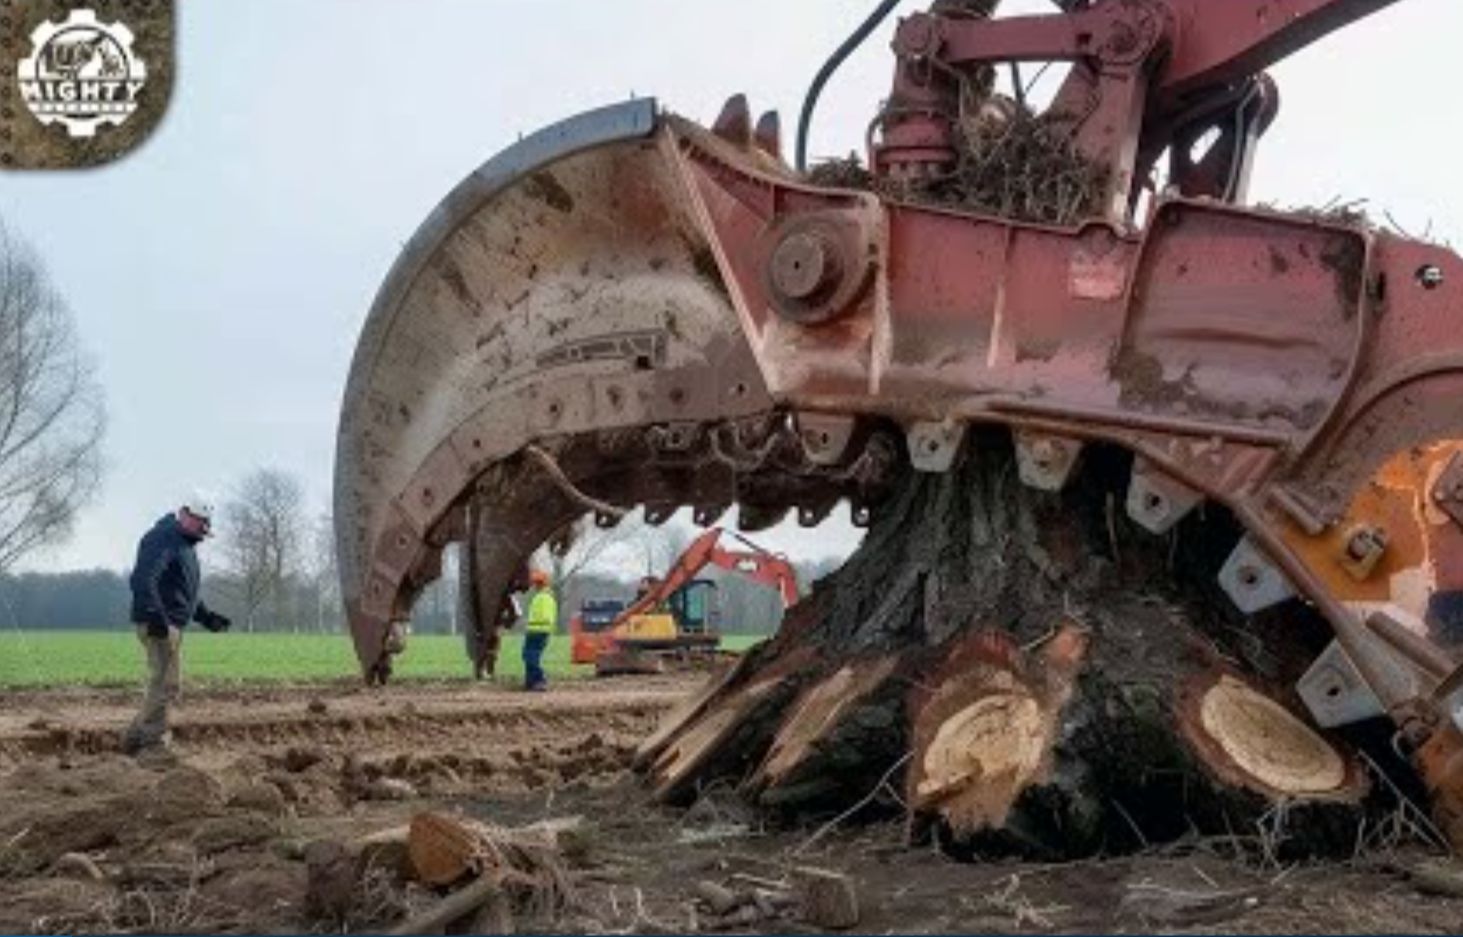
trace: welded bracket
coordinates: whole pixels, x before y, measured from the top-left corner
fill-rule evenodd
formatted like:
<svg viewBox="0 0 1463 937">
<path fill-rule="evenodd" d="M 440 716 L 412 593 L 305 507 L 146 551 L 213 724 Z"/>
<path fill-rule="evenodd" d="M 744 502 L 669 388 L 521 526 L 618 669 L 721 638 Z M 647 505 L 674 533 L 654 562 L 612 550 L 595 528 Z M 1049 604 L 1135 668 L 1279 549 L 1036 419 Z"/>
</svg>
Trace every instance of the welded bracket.
<svg viewBox="0 0 1463 937">
<path fill-rule="evenodd" d="M 1127 513 L 1132 520 L 1151 533 L 1161 535 L 1170 531 L 1202 502 L 1203 494 L 1167 476 L 1143 459 L 1136 459 L 1132 470 L 1126 505 Z"/>
<path fill-rule="evenodd" d="M 1371 687 L 1338 641 L 1332 642 L 1297 683 L 1297 691 L 1322 729 L 1343 726 L 1385 714 L 1388 710 L 1382 699 L 1419 700 L 1430 696 L 1443 710 L 1456 718 L 1458 686 L 1448 684 L 1447 676 L 1457 667 L 1449 655 L 1426 641 L 1426 623 L 1391 604 L 1366 613 L 1367 629 L 1355 637 L 1358 652 L 1365 654 L 1371 674 L 1380 682 Z"/>
<path fill-rule="evenodd" d="M 1027 486 L 1041 491 L 1058 492 L 1064 488 L 1073 474 L 1082 450 L 1082 443 L 1074 439 L 1019 430 L 1014 433 L 1020 481 Z"/>
<path fill-rule="evenodd" d="M 854 417 L 804 412 L 795 415 L 798 436 L 808 461 L 817 466 L 837 466 L 847 453 L 855 427 Z"/>
<path fill-rule="evenodd" d="M 1268 557 L 1263 554 L 1249 537 L 1245 537 L 1239 543 L 1221 570 L 1219 576 L 1219 584 L 1240 611 L 1246 614 L 1253 614 L 1282 603 L 1294 597 L 1297 593 L 1288 578 Z"/>
<path fill-rule="evenodd" d="M 908 431 L 907 441 L 911 463 L 917 471 L 928 473 L 945 473 L 953 468 L 965 435 L 965 425 L 951 421 L 938 422 L 921 422 L 913 424 Z"/>
<path fill-rule="evenodd" d="M 1443 511 L 1449 515 L 1457 525 L 1463 526 L 1463 451 L 1455 454 L 1438 479 L 1432 493 L 1433 499 Z"/>
<path fill-rule="evenodd" d="M 1383 715 L 1386 710 L 1339 644 L 1333 640 L 1302 677 L 1297 685 L 1299 695 L 1319 727 L 1327 729 L 1340 727 Z"/>
</svg>

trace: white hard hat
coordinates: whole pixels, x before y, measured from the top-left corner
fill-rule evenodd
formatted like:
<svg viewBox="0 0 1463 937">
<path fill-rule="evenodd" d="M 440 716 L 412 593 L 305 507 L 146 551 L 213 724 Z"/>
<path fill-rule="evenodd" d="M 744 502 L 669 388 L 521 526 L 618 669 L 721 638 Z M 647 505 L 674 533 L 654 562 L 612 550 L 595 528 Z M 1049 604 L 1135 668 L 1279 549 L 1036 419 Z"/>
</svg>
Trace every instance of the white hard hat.
<svg viewBox="0 0 1463 937">
<path fill-rule="evenodd" d="M 194 516 L 211 523 L 214 515 L 214 500 L 209 494 L 199 491 L 195 491 L 186 498 L 182 505 L 183 509 Z"/>
</svg>

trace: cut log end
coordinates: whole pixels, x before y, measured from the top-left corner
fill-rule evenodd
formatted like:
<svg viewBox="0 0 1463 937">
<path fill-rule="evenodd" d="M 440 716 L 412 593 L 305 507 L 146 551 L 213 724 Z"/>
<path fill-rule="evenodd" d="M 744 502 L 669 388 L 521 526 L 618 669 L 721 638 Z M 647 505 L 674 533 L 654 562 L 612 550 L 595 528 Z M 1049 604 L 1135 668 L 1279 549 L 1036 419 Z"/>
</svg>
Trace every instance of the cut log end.
<svg viewBox="0 0 1463 937">
<path fill-rule="evenodd" d="M 1058 721 L 1086 648 L 1086 638 L 1071 626 L 1062 628 L 1037 657 L 1028 657 L 1006 634 L 982 631 L 957 642 L 931 683 L 916 693 L 913 759 L 907 778 L 908 799 L 917 811 L 937 814 L 959 838 L 985 829 L 1002 827 L 1023 792 L 1046 776 L 1058 733 Z"/>
<path fill-rule="evenodd" d="M 994 690 L 943 720 L 919 761 L 913 793 L 918 810 L 938 809 L 952 826 L 965 832 L 989 826 L 1001 826 L 1020 792 L 1028 786 L 1040 768 L 1051 742 L 1050 719 L 1043 714 L 1041 704 L 1029 693 L 1014 687 Z"/>
<path fill-rule="evenodd" d="M 1177 714 L 1179 729 L 1206 767 L 1225 783 L 1245 789 L 1272 800 L 1359 802 L 1368 791 L 1367 777 L 1361 766 L 1278 702 L 1232 674 L 1215 672 L 1193 676 L 1182 689 Z"/>
<path fill-rule="evenodd" d="M 435 813 L 423 812 L 412 817 L 408 841 L 409 860 L 416 879 L 426 884 L 439 887 L 453 884 L 467 875 L 477 871 L 482 847 L 478 837 L 472 829 L 458 819 Z"/>
</svg>

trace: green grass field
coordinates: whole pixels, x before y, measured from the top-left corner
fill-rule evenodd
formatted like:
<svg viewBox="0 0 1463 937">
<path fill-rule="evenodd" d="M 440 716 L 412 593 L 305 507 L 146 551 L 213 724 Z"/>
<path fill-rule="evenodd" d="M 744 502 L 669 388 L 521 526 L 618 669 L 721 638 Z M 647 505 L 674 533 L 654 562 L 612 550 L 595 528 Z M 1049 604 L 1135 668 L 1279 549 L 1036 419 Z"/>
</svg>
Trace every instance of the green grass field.
<svg viewBox="0 0 1463 937">
<path fill-rule="evenodd" d="M 359 678 L 359 670 L 350 641 L 345 635 L 213 634 L 191 627 L 184 638 L 183 677 L 189 683 L 299 682 Z M 77 685 L 94 686 L 135 685 L 144 674 L 140 647 L 132 631 L 60 632 L 0 632 L 0 687 L 8 688 Z M 459 636 L 418 635 L 411 638 L 406 653 L 397 658 L 393 679 L 437 680 L 470 677 L 470 671 Z M 569 637 L 559 635 L 549 646 L 544 667 L 554 678 L 581 677 L 592 674 L 592 668 L 569 664 Z M 499 658 L 498 675 L 509 678 L 522 676 L 521 635 L 506 635 Z M 729 636 L 722 643 L 728 649 L 745 649 L 758 639 L 745 636 Z"/>
</svg>

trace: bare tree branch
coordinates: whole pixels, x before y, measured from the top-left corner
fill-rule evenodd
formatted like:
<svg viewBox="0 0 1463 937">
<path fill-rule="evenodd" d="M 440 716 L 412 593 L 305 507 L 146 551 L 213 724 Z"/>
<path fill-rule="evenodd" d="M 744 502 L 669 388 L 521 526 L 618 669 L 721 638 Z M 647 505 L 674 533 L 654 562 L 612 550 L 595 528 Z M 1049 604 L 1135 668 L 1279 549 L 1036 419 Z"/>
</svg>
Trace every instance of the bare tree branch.
<svg viewBox="0 0 1463 937">
<path fill-rule="evenodd" d="M 288 623 L 298 628 L 298 616 L 290 615 L 286 608 L 290 584 L 300 572 L 309 520 L 304 509 L 304 489 L 295 477 L 279 469 L 259 469 L 246 476 L 238 486 L 224 510 L 224 555 L 238 589 L 246 630 L 253 631 L 265 604 L 272 601 L 276 628 Z"/>
<path fill-rule="evenodd" d="M 0 226 L 0 571 L 7 569 L 30 552 L 68 536 L 79 510 L 96 494 L 102 475 L 101 444 L 105 434 L 105 407 L 92 363 L 80 347 L 70 310 L 55 289 L 35 252 Z"/>
</svg>

